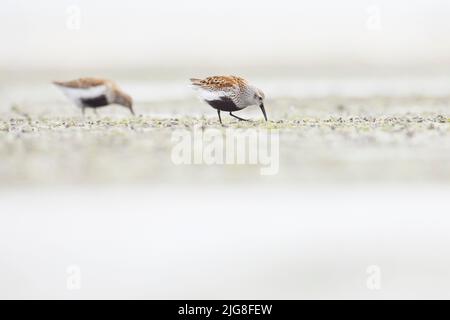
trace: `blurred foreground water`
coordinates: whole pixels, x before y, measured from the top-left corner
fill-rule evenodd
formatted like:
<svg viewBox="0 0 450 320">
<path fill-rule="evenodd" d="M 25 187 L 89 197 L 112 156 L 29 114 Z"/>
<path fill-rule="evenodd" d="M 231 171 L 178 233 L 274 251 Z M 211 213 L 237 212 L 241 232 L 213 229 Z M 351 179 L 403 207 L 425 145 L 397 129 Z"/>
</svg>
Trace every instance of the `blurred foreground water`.
<svg viewBox="0 0 450 320">
<path fill-rule="evenodd" d="M 449 190 L 445 188 L 308 188 L 277 187 L 273 188 L 238 186 L 231 188 L 171 188 L 68 188 L 12 191 L 7 189 L 0 194 L 2 213 L 0 217 L 0 298 L 117 299 L 336 299 L 449 298 L 450 272 L 447 199 Z"/>
</svg>

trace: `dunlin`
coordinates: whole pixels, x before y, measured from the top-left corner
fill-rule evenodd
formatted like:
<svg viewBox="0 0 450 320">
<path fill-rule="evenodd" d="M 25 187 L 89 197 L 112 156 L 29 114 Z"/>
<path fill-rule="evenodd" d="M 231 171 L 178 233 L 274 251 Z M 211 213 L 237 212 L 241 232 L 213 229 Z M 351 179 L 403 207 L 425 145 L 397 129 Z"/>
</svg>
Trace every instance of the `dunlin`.
<svg viewBox="0 0 450 320">
<path fill-rule="evenodd" d="M 267 122 L 267 117 L 264 106 L 264 101 L 265 97 L 263 92 L 259 89 L 248 83 L 245 79 L 234 76 L 215 76 L 204 79 L 190 79 L 192 83 L 193 88 L 197 90 L 201 98 L 212 107 L 217 110 L 220 123 L 222 124 L 221 111 L 228 112 L 232 116 L 243 121 L 249 121 L 233 114 L 233 112 L 241 110 L 249 106 L 258 105 L 262 111 L 265 119 Z"/>
<path fill-rule="evenodd" d="M 93 108 L 96 112 L 96 108 L 107 106 L 111 104 L 117 104 L 128 108 L 134 116 L 134 113 L 132 99 L 129 95 L 123 92 L 113 81 L 105 79 L 89 78 L 82 78 L 76 80 L 64 82 L 55 81 L 54 84 L 59 87 L 68 98 L 75 104 L 81 108 L 84 116 L 85 108 Z"/>
</svg>

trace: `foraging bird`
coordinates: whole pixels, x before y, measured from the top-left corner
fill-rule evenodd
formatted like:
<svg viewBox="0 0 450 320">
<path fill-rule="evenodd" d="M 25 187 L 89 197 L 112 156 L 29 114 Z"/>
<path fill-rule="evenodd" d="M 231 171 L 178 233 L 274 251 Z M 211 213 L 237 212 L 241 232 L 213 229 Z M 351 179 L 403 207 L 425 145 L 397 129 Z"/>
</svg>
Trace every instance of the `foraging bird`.
<svg viewBox="0 0 450 320">
<path fill-rule="evenodd" d="M 222 124 L 221 111 L 227 112 L 236 119 L 244 121 L 249 121 L 249 120 L 241 118 L 233 114 L 233 112 L 241 110 L 249 106 L 256 105 L 260 107 L 266 121 L 268 120 L 264 106 L 265 95 L 261 90 L 251 85 L 244 79 L 234 76 L 213 76 L 202 80 L 200 79 L 190 79 L 192 83 L 192 87 L 197 91 L 202 99 L 217 111 L 220 123 Z"/>
<path fill-rule="evenodd" d="M 86 108 L 93 108 L 96 112 L 96 108 L 107 106 L 111 104 L 117 104 L 128 108 L 133 115 L 134 114 L 132 98 L 118 87 L 113 81 L 105 79 L 89 78 L 81 78 L 76 80 L 64 82 L 55 81 L 54 84 L 61 89 L 66 96 L 79 107 L 82 108 L 83 116 Z"/>
</svg>

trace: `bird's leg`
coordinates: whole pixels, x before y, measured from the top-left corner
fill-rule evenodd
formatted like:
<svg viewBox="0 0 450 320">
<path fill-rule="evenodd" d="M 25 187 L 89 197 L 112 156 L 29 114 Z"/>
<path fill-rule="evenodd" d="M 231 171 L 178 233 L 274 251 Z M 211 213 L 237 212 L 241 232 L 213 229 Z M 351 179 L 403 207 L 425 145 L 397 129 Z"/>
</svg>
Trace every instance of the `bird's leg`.
<svg viewBox="0 0 450 320">
<path fill-rule="evenodd" d="M 98 115 L 98 113 L 96 108 L 94 108 L 94 112 L 97 117 Z"/>
<path fill-rule="evenodd" d="M 221 117 L 220 110 L 218 109 L 217 111 L 219 119 L 221 125 L 223 125 Z"/>
<path fill-rule="evenodd" d="M 85 109 L 86 109 L 83 105 L 82 110 L 82 115 L 84 119 L 85 116 Z"/>
<path fill-rule="evenodd" d="M 241 121 L 249 121 L 251 120 L 241 118 L 235 115 L 231 112 L 230 111 L 230 115 L 235 118 Z"/>
</svg>

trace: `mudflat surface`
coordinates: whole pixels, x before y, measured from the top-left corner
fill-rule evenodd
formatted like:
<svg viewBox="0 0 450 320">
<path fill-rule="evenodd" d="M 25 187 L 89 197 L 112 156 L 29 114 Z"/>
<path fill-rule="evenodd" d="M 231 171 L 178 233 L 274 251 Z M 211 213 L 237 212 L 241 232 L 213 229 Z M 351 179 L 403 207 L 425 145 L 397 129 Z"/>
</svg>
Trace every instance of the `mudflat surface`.
<svg viewBox="0 0 450 320">
<path fill-rule="evenodd" d="M 0 185 L 28 184 L 141 183 L 147 184 L 170 183 L 188 184 L 195 183 L 285 183 L 398 182 L 403 183 L 450 182 L 450 119 L 448 115 L 450 99 L 440 78 L 413 82 L 394 80 L 376 82 L 351 80 L 341 82 L 332 80 L 270 81 L 260 80 L 268 98 L 266 106 L 270 122 L 264 123 L 259 108 L 251 107 L 238 113 L 241 117 L 252 119 L 252 122 L 240 122 L 223 113 L 224 127 L 219 126 L 215 110 L 198 100 L 185 83 L 179 81 L 145 82 L 124 82 L 124 88 L 134 96 L 137 116 L 132 118 L 125 109 L 115 106 L 100 109 L 98 115 L 88 112 L 84 119 L 77 108 L 69 103 L 60 92 L 49 84 L 41 82 L 5 84 L 0 92 Z M 210 165 L 203 163 L 177 166 L 171 158 L 174 145 L 173 135 L 178 132 L 195 134 L 196 130 L 204 131 L 219 130 L 225 135 L 227 131 L 244 132 L 253 131 L 279 135 L 278 173 L 267 177 L 260 174 L 261 165 L 242 164 Z"/>
</svg>

